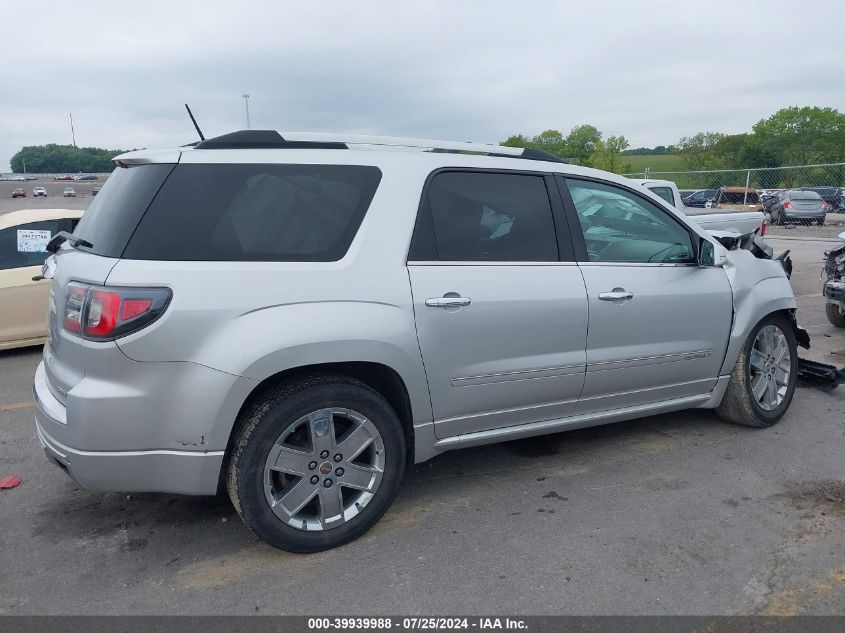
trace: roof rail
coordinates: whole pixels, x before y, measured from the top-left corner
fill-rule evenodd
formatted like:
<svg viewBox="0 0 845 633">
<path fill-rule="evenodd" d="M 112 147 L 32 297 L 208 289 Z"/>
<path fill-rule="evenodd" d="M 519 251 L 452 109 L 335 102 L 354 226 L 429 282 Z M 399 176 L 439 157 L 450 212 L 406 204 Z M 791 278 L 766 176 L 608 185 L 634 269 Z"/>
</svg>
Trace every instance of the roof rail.
<svg viewBox="0 0 845 633">
<path fill-rule="evenodd" d="M 563 159 L 542 150 L 473 143 L 397 137 L 318 133 L 286 133 L 284 137 L 275 130 L 241 130 L 202 141 L 194 145 L 194 149 L 353 149 L 369 147 L 386 147 L 415 149 L 448 153 L 469 153 L 500 157 L 519 158 L 552 162 L 565 163 Z"/>
</svg>

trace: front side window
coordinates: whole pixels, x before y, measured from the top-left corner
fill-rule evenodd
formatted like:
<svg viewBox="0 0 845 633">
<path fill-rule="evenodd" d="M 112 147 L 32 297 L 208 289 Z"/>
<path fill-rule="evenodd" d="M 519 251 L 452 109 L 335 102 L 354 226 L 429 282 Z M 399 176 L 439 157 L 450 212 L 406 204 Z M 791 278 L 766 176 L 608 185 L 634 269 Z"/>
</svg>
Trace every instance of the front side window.
<svg viewBox="0 0 845 633">
<path fill-rule="evenodd" d="M 567 178 L 566 183 L 574 204 L 586 244 L 590 262 L 665 263 L 693 263 L 695 259 L 690 236 L 686 228 L 672 218 L 668 212 L 657 205 L 623 188 L 609 184 Z"/>
<path fill-rule="evenodd" d="M 61 230 L 61 220 L 50 220 L 19 225 L 0 230 L 0 270 L 42 265 L 49 254 L 46 249 L 46 245 L 54 235 Z"/>
<path fill-rule="evenodd" d="M 425 212 L 430 210 L 437 258 L 442 261 L 558 261 L 558 250 L 555 229 L 547 188 L 543 177 L 519 174 L 474 172 L 442 172 L 431 179 L 423 206 Z"/>
</svg>

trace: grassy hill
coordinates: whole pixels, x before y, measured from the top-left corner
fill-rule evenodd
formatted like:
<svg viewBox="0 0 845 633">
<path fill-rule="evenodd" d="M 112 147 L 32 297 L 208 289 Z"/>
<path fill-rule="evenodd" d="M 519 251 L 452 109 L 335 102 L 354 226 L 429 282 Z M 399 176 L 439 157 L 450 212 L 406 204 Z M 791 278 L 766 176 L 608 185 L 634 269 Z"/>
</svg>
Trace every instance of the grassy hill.
<svg viewBox="0 0 845 633">
<path fill-rule="evenodd" d="M 667 155 L 638 155 L 622 156 L 621 159 L 622 164 L 630 163 L 633 172 L 643 172 L 647 166 L 651 172 L 676 171 L 685 171 L 685 167 L 683 159 L 680 155 L 665 154 Z"/>
</svg>

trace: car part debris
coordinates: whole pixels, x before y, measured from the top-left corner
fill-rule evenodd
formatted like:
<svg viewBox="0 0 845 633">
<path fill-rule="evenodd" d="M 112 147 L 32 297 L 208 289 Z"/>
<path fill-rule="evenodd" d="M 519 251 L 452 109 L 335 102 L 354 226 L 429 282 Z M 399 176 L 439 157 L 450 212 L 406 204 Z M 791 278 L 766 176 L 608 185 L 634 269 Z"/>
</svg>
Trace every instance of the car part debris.
<svg viewBox="0 0 845 633">
<path fill-rule="evenodd" d="M 838 369 L 834 366 L 798 358 L 797 376 L 799 381 L 805 385 L 814 387 L 825 391 L 829 391 L 841 384 L 845 384 L 845 367 Z"/>
<path fill-rule="evenodd" d="M 0 478 L 0 490 L 9 489 L 14 488 L 22 484 L 22 480 L 19 476 L 7 476 Z"/>
</svg>

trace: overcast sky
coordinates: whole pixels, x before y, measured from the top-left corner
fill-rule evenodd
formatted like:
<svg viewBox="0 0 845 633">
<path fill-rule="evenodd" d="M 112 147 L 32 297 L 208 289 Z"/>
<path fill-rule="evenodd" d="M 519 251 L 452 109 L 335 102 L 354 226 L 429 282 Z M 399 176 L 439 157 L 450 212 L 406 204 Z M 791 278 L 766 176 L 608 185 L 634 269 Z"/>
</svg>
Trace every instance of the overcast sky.
<svg viewBox="0 0 845 633">
<path fill-rule="evenodd" d="M 73 112 L 77 145 L 113 148 L 165 147 L 197 139 L 181 104 L 188 101 L 207 137 L 245 127 L 243 92 L 248 92 L 252 127 L 297 131 L 338 131 L 495 142 L 519 131 L 530 135 L 551 127 L 565 132 L 578 123 L 594 123 L 605 135 L 625 134 L 632 147 L 669 144 L 698 131 L 742 132 L 785 105 L 819 105 L 845 110 L 844 2 L 840 0 L 575 1 L 399 1 L 283 2 L 152 0 L 124 2 L 5 0 L 0 5 L 0 171 L 7 171 L 9 158 L 24 145 L 72 142 L 67 113 Z"/>
</svg>

